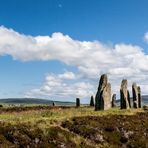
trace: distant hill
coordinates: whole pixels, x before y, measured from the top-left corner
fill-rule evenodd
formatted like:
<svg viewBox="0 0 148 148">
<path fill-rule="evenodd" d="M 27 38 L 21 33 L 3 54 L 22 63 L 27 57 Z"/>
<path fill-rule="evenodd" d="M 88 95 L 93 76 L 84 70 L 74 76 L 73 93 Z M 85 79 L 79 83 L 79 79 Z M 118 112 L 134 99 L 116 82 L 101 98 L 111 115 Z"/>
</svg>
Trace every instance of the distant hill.
<svg viewBox="0 0 148 148">
<path fill-rule="evenodd" d="M 56 105 L 67 106 L 75 106 L 75 102 L 70 102 L 56 101 L 44 99 L 34 98 L 6 98 L 4 99 L 0 99 L 0 104 L 21 104 L 19 105 L 23 104 L 32 105 L 32 104 L 43 105 L 52 105 L 53 101 Z M 142 95 L 142 105 L 147 104 L 148 106 L 148 95 L 144 95 L 143 97 Z M 120 100 L 117 100 L 118 107 L 120 104 Z M 132 103 L 132 99 L 131 97 L 131 101 Z"/>
<path fill-rule="evenodd" d="M 1 103 L 6 104 L 37 104 L 41 105 L 39 104 L 48 105 L 52 105 L 53 101 L 56 105 L 65 105 L 63 106 L 71 105 L 75 105 L 75 102 L 69 102 L 55 101 L 45 99 L 33 98 L 8 98 L 4 99 L 0 99 L 0 103 L 3 104 Z"/>
<path fill-rule="evenodd" d="M 142 105 L 148 105 L 148 95 L 143 95 L 142 98 Z M 117 104 L 119 105 L 120 104 L 120 100 L 117 100 Z M 131 101 L 132 103 L 132 99 L 131 97 Z"/>
</svg>

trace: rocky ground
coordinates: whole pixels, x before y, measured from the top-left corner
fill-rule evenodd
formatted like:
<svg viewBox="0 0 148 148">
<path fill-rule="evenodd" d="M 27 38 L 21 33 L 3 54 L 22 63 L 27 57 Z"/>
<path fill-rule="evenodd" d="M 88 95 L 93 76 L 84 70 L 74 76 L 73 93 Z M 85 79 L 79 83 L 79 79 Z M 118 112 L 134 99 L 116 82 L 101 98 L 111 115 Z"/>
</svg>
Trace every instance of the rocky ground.
<svg viewBox="0 0 148 148">
<path fill-rule="evenodd" d="M 64 147 L 68 148 L 83 147 L 91 147 L 90 145 L 86 143 L 86 141 L 80 138 L 81 143 L 79 143 L 79 147 L 74 140 L 75 136 L 75 134 L 74 134 L 69 131 L 64 129 L 59 126 L 55 126 L 42 130 L 40 128 L 34 127 L 34 128 L 30 126 L 26 125 L 13 126 L 11 125 L 3 125 L 1 122 L 0 127 L 1 125 L 0 132 L 0 147 L 3 148 L 3 147 L 6 148 L 6 147 L 11 148 L 9 147 L 16 148 L 37 148 L 66 148 Z"/>
<path fill-rule="evenodd" d="M 91 116 L 85 117 L 81 117 L 73 118 L 72 120 L 63 122 L 61 126 L 68 129 L 72 132 L 80 135 L 85 138 L 89 139 L 93 142 L 97 144 L 99 143 L 102 145 L 112 147 L 119 147 L 140 148 L 148 148 L 148 112 L 144 112 L 146 113 L 138 113 L 135 115 L 130 116 L 124 115 L 116 115 L 99 117 L 95 116 L 89 117 Z"/>
<path fill-rule="evenodd" d="M 148 112 L 141 110 L 135 114 L 135 110 L 133 111 L 123 111 L 119 112 L 120 110 L 107 111 L 105 115 L 100 112 L 95 112 L 93 108 L 60 108 L 56 107 L 53 111 L 53 108 L 45 111 L 46 108 L 40 108 L 40 112 L 36 112 L 37 108 L 36 106 L 33 110 L 33 107 L 30 113 L 28 107 L 24 112 L 21 108 L 19 114 L 17 109 L 16 113 L 14 109 L 1 110 L 0 121 L 0 147 L 5 148 L 10 147 L 38 148 L 80 148 L 78 147 L 85 148 L 105 147 L 108 148 L 127 148 L 148 148 Z M 52 115 L 56 118 L 51 122 Z M 31 115 L 30 115 L 33 111 L 35 108 L 35 112 Z M 61 117 L 64 115 L 67 117 L 65 118 Z M 16 121 L 12 123 L 12 119 Z M 71 112 L 68 116 L 68 111 Z M 11 114 L 10 110 L 13 110 Z M 94 111 L 94 115 L 92 114 Z M 75 113 L 72 115 L 70 114 Z"/>
</svg>

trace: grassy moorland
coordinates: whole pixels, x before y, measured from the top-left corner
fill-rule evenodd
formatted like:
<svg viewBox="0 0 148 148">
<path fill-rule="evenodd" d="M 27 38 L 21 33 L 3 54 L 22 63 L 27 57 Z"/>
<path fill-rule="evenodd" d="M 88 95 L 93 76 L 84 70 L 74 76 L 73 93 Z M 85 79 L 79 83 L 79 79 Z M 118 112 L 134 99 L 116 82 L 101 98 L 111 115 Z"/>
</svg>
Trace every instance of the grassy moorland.
<svg viewBox="0 0 148 148">
<path fill-rule="evenodd" d="M 148 134 L 148 112 L 145 112 L 141 109 L 119 110 L 121 109 L 111 109 L 107 111 L 101 111 L 95 112 L 93 107 L 82 107 L 78 108 L 72 107 L 59 107 L 37 106 L 32 107 L 22 107 L 0 108 L 0 147 L 28 147 L 40 147 L 44 148 L 57 147 L 61 148 L 80 147 L 88 148 L 95 147 L 138 147 L 148 147 L 148 140 L 147 142 Z"/>
</svg>

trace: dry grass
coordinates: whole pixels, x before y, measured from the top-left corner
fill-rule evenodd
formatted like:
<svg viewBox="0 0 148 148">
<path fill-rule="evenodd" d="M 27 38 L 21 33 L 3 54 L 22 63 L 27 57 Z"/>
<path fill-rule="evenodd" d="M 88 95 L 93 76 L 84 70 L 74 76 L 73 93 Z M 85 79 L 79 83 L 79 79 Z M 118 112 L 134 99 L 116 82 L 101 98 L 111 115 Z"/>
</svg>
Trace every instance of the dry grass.
<svg viewBox="0 0 148 148">
<path fill-rule="evenodd" d="M 14 135 L 10 135 L 10 137 L 15 135 L 16 130 L 20 133 L 20 137 L 24 137 L 24 132 L 24 130 L 22 134 L 22 129 L 29 132 L 28 134 L 30 134 L 29 130 L 34 135 L 30 136 L 34 138 L 38 135 L 36 134 L 42 135 L 42 144 L 44 143 L 46 148 L 47 147 L 52 146 L 58 147 L 58 145 L 62 145 L 62 141 L 63 142 L 67 145 L 72 144 L 72 147 L 84 147 L 108 147 L 108 145 L 97 144 L 85 138 L 84 137 L 74 133 L 72 133 L 67 129 L 66 129 L 60 126 L 65 121 L 69 121 L 70 123 L 72 118 L 82 117 L 84 119 L 88 117 L 102 117 L 110 115 L 133 115 L 137 113 L 138 112 L 143 112 L 143 110 L 141 109 L 136 109 L 122 110 L 115 108 L 117 109 L 112 109 L 105 111 L 94 111 L 94 107 L 83 107 L 77 108 L 73 107 L 63 108 L 62 107 L 48 108 L 34 109 L 34 107 L 31 108 L 26 110 L 20 111 L 16 111 L 16 107 L 14 112 L 13 110 L 11 113 L 8 109 L 8 111 L 1 111 L 0 118 L 0 126 L 3 126 L 4 129 L 0 128 L 3 131 L 11 131 Z M 0 139 L 0 143 L 1 145 L 1 141 L 5 143 L 10 139 L 8 139 L 4 136 L 5 138 Z M 47 137 L 52 139 L 50 139 L 52 143 L 46 145 Z M 13 132 L 13 127 L 17 128 Z M 1 136 L 2 134 L 2 138 L 4 133 L 2 132 L 0 135 Z M 7 130 L 8 126 L 9 127 L 11 128 Z M 28 139 L 28 135 L 25 135 Z M 18 140 L 18 137 L 14 138 Z M 11 145 L 13 143 L 7 143 Z M 58 142 L 59 143 L 54 143 L 54 142 Z M 25 144 L 27 144 L 27 140 Z"/>
<path fill-rule="evenodd" d="M 23 123 L 38 124 L 42 124 L 47 125 L 44 123 L 47 123 L 49 125 L 56 125 L 61 123 L 62 121 L 73 118 L 74 117 L 79 117 L 92 116 L 96 116 L 115 115 L 132 115 L 138 112 L 143 112 L 143 110 L 141 109 L 134 109 L 124 110 L 116 109 L 112 109 L 105 111 L 94 111 L 94 108 L 90 107 L 85 107 L 77 108 L 71 107 L 73 108 L 67 108 L 63 109 L 59 107 L 59 108 L 46 109 L 42 110 L 31 110 L 20 112 L 11 112 L 13 113 L 8 112 L 4 112 L 0 114 L 0 120 L 1 122 L 5 122 L 13 124 Z"/>
</svg>

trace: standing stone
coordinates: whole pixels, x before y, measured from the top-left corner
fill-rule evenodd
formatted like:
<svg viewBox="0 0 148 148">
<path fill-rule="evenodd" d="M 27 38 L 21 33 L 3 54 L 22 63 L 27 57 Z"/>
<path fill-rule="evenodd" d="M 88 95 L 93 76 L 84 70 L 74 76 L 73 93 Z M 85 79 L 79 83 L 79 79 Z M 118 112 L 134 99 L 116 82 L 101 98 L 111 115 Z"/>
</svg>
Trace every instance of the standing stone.
<svg viewBox="0 0 148 148">
<path fill-rule="evenodd" d="M 117 107 L 116 100 L 116 94 L 113 94 L 112 99 L 112 105 L 113 109 L 115 107 Z"/>
<path fill-rule="evenodd" d="M 80 107 L 80 99 L 78 98 L 76 98 L 76 107 Z"/>
<path fill-rule="evenodd" d="M 138 107 L 141 108 L 142 107 L 141 104 L 142 100 L 141 93 L 141 89 L 139 85 L 138 88 Z"/>
<path fill-rule="evenodd" d="M 128 100 L 129 106 L 131 109 L 131 105 L 130 94 L 128 90 Z"/>
<path fill-rule="evenodd" d="M 132 87 L 133 99 L 133 106 L 134 108 L 138 108 L 139 104 L 138 97 L 138 88 L 136 83 L 133 83 Z"/>
<path fill-rule="evenodd" d="M 128 83 L 126 79 L 123 79 L 121 83 L 120 94 L 120 105 L 121 109 L 129 109 L 130 108 L 129 103 L 128 94 L 128 90 L 127 89 Z"/>
<path fill-rule="evenodd" d="M 111 108 L 111 85 L 109 82 L 104 89 L 103 94 L 102 92 L 102 96 L 104 99 L 104 104 L 103 109 L 106 110 L 110 108 Z"/>
<path fill-rule="evenodd" d="M 53 101 L 52 106 L 55 106 L 55 102 L 54 103 Z"/>
<path fill-rule="evenodd" d="M 98 88 L 95 99 L 95 108 L 96 112 L 98 110 L 106 110 L 110 108 L 111 106 L 111 101 L 110 103 L 111 97 L 111 86 L 109 82 L 108 84 L 108 79 L 106 74 L 102 74 L 104 75 L 101 75 Z"/>
<path fill-rule="evenodd" d="M 92 95 L 90 101 L 90 106 L 94 106 L 94 99 Z"/>
</svg>

